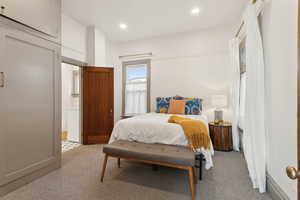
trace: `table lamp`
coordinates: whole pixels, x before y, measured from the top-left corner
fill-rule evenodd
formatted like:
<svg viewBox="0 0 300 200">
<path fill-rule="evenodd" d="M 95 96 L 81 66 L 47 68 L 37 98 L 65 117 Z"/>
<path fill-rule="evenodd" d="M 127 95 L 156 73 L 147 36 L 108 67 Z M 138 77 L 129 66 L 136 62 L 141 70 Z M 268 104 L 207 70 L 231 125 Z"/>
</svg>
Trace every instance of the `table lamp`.
<svg viewBox="0 0 300 200">
<path fill-rule="evenodd" d="M 215 108 L 214 114 L 215 116 L 214 115 L 215 119 L 214 117 L 214 123 L 218 124 L 223 122 L 223 112 L 222 108 L 226 107 L 227 105 L 227 96 L 225 95 L 213 95 L 212 98 L 212 104 Z"/>
</svg>

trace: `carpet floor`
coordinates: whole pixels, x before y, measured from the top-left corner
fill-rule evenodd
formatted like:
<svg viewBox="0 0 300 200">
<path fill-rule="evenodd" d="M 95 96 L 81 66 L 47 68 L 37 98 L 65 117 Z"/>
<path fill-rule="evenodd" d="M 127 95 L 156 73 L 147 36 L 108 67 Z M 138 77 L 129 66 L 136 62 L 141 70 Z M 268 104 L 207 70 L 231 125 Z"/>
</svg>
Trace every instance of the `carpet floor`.
<svg viewBox="0 0 300 200">
<path fill-rule="evenodd" d="M 102 167 L 103 157 L 101 144 L 91 146 L 81 146 L 63 154 L 63 159 L 62 168 L 51 173 L 1 198 L 1 200 L 191 200 L 188 184 L 188 177 L 186 172 L 181 170 L 163 167 L 160 167 L 158 171 L 152 171 L 151 166 L 135 163 L 125 161 L 121 161 L 121 168 L 117 168 L 117 160 L 113 158 L 109 159 L 104 181 L 104 183 L 100 183 L 100 172 Z M 216 152 L 214 159 L 215 167 L 209 171 L 203 170 L 203 180 L 196 185 L 197 191 L 197 200 L 271 200 L 268 194 L 260 194 L 252 188 L 245 163 L 241 154 L 236 152 Z"/>
</svg>

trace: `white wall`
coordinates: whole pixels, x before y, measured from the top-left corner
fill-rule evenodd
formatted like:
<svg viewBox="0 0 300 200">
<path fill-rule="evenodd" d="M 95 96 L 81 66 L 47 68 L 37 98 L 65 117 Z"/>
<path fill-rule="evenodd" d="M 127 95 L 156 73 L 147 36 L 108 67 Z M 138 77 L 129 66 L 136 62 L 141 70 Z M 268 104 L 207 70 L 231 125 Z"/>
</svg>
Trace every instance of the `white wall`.
<svg viewBox="0 0 300 200">
<path fill-rule="evenodd" d="M 229 89 L 232 78 L 232 69 L 229 62 L 229 51 L 228 44 L 233 35 L 232 28 L 219 28 L 217 29 L 204 30 L 199 32 L 178 34 L 171 36 L 166 36 L 149 39 L 118 44 L 115 46 L 117 56 L 122 55 L 152 52 L 153 54 L 151 65 L 151 110 L 155 111 L 155 98 L 161 96 L 169 96 L 180 95 L 190 97 L 200 97 L 204 99 L 204 105 L 205 113 L 209 115 L 210 121 L 213 117 L 211 108 L 211 96 L 215 94 L 227 94 L 229 98 Z M 119 80 L 116 84 L 117 91 L 115 98 L 117 99 L 116 106 L 116 115 L 121 116 L 121 102 L 122 96 L 121 91 L 122 85 L 122 77 L 121 62 L 115 55 L 116 74 L 115 78 Z M 228 111 L 227 120 L 231 114 Z"/>
<path fill-rule="evenodd" d="M 285 169 L 288 165 L 297 166 L 297 7 L 298 9 L 297 0 L 277 0 L 271 2 L 265 9 L 262 18 L 262 30 L 264 43 L 266 70 L 266 107 L 266 114 L 268 133 L 268 172 L 291 199 L 297 199 L 297 182 L 291 180 L 286 176 Z"/>
<path fill-rule="evenodd" d="M 61 73 L 62 79 L 62 131 L 68 131 L 68 123 L 67 121 L 68 111 L 71 110 L 75 109 L 78 110 L 78 116 L 79 114 L 79 105 L 80 101 L 79 97 L 74 97 L 72 96 L 73 78 L 73 70 L 79 70 L 79 68 L 75 66 L 63 63 L 61 71 L 63 72 Z"/>
<path fill-rule="evenodd" d="M 108 38 L 104 32 L 99 29 L 94 27 L 95 26 L 92 26 L 88 27 L 88 62 L 90 66 L 107 67 L 112 67 L 112 59 L 111 54 L 112 56 L 111 49 L 111 44 Z"/>
<path fill-rule="evenodd" d="M 74 59 L 79 61 L 86 62 L 87 62 L 87 56 L 88 58 L 87 51 L 87 27 L 81 24 L 70 17 L 65 15 L 62 15 L 62 56 Z"/>
<path fill-rule="evenodd" d="M 105 33 L 98 28 L 91 26 L 87 26 L 80 23 L 70 17 L 66 15 L 62 15 L 62 56 L 86 63 L 91 66 L 108 67 L 113 67 L 112 54 L 112 50 L 111 43 Z"/>
</svg>

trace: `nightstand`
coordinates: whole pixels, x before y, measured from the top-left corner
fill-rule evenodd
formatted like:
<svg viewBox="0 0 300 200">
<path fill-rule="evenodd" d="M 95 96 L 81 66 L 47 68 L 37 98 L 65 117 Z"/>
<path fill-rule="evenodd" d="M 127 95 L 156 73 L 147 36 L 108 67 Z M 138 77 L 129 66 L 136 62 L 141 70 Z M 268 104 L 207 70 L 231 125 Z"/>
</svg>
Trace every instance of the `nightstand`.
<svg viewBox="0 0 300 200">
<path fill-rule="evenodd" d="M 213 123 L 215 122 L 210 122 L 209 125 L 209 129 L 210 135 L 213 145 L 214 149 L 218 151 L 231 151 L 233 150 L 232 131 L 232 127 L 231 123 L 225 122 L 217 124 Z"/>
</svg>

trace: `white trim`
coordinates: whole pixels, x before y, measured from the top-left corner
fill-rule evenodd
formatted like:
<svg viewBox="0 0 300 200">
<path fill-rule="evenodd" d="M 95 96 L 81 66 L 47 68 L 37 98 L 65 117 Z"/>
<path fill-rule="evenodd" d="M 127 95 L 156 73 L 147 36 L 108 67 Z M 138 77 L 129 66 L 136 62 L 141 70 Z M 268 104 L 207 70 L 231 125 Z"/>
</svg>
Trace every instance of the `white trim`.
<svg viewBox="0 0 300 200">
<path fill-rule="evenodd" d="M 149 57 L 153 56 L 153 53 L 151 52 L 147 53 L 140 53 L 127 55 L 123 55 L 119 56 L 119 59 L 122 59 L 130 57 L 138 58 L 141 57 Z"/>
<path fill-rule="evenodd" d="M 276 182 L 272 177 L 271 175 L 267 173 L 267 190 L 272 198 L 274 200 L 289 200 L 289 197 L 287 195 L 282 189 Z"/>
</svg>

